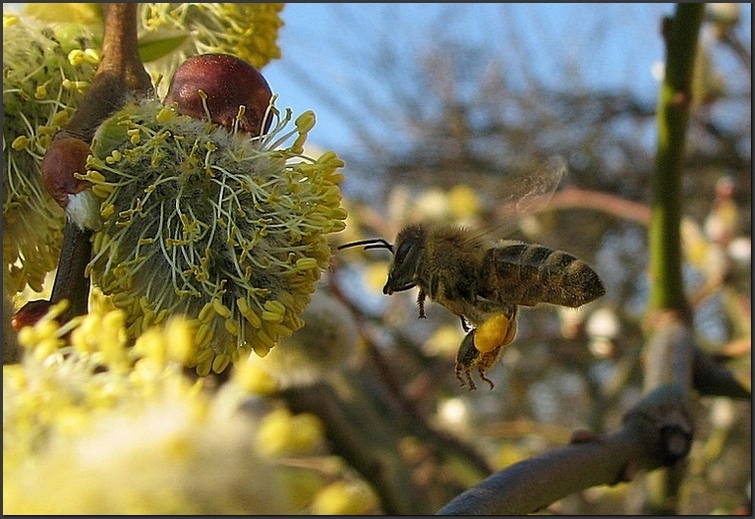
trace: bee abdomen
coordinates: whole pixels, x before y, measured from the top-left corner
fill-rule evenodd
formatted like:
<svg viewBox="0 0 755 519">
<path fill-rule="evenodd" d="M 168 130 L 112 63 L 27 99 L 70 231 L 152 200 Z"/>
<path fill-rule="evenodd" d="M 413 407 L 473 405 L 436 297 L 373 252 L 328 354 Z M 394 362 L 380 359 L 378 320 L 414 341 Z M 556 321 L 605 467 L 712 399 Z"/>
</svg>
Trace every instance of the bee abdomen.
<svg viewBox="0 0 755 519">
<path fill-rule="evenodd" d="M 588 264 L 566 252 L 545 247 L 518 242 L 489 249 L 486 254 L 481 274 L 485 293 L 479 293 L 484 297 L 499 301 L 531 306 L 541 302 L 571 307 L 578 307 L 603 295 L 605 290 L 601 281 L 597 274 Z"/>
</svg>

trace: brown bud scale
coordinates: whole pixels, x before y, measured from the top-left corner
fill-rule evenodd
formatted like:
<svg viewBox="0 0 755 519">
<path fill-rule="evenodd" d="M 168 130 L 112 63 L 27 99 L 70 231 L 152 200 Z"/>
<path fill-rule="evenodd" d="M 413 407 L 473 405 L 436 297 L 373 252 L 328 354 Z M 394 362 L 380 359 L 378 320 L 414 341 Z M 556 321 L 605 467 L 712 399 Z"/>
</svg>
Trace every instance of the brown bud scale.
<svg viewBox="0 0 755 519">
<path fill-rule="evenodd" d="M 257 136 L 267 131 L 271 123 L 270 117 L 263 122 L 272 94 L 270 87 L 260 72 L 245 61 L 233 56 L 224 54 L 205 54 L 187 58 L 177 69 L 172 79 L 165 101 L 166 106 L 177 102 L 178 113 L 200 119 L 206 119 L 205 102 L 210 115 L 211 121 L 232 130 L 241 106 L 245 107 L 244 115 L 238 122 L 238 130 Z"/>
<path fill-rule="evenodd" d="M 80 139 L 61 134 L 57 134 L 44 156 L 41 167 L 44 184 L 49 193 L 61 207 L 65 208 L 68 204 L 68 195 L 75 195 L 89 188 L 91 184 L 86 181 L 75 178 L 74 173 L 86 174 L 86 160 L 90 152 L 89 144 Z"/>
</svg>

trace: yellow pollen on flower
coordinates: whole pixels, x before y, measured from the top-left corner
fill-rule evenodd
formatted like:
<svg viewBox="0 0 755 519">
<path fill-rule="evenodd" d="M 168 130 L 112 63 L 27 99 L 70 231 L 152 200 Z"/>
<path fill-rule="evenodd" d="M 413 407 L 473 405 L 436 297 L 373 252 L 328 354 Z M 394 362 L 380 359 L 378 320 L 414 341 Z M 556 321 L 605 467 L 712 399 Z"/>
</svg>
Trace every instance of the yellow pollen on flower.
<svg viewBox="0 0 755 519">
<path fill-rule="evenodd" d="M 83 50 L 79 49 L 75 49 L 70 51 L 67 58 L 70 64 L 74 66 L 78 66 L 85 62 L 85 54 Z"/>
<path fill-rule="evenodd" d="M 13 150 L 19 151 L 24 150 L 29 144 L 31 142 L 29 138 L 25 136 L 18 136 L 12 141 L 11 146 Z"/>
<path fill-rule="evenodd" d="M 64 110 L 56 113 L 51 119 L 52 125 L 55 127 L 60 127 L 67 123 L 70 118 L 70 113 Z"/>
<path fill-rule="evenodd" d="M 93 183 L 101 183 L 105 182 L 105 178 L 102 174 L 95 170 L 87 170 L 86 175 L 77 176 L 77 178 L 80 178 L 84 180 L 87 180 Z M 74 175 L 80 175 L 79 173 Z"/>
<path fill-rule="evenodd" d="M 311 130 L 315 126 L 316 120 L 315 115 L 313 111 L 310 110 L 303 113 L 296 119 L 294 124 L 299 132 L 305 134 Z"/>
<path fill-rule="evenodd" d="M 77 93 L 66 90 L 65 86 L 74 85 L 77 80 L 86 82 L 94 76 L 95 68 L 87 65 L 73 67 L 67 60 L 68 51 L 84 45 L 87 39 L 86 30 L 79 27 L 64 28 L 45 24 L 30 17 L 4 16 L 3 50 L 3 107 L 4 111 L 3 148 L 5 173 L 3 203 L 4 240 L 3 254 L 6 276 L 6 290 L 12 293 L 20 292 L 27 285 L 36 291 L 41 290 L 45 275 L 58 264 L 65 214 L 44 188 L 40 169 L 42 157 L 51 143 L 51 137 L 77 108 L 80 98 Z"/>
<path fill-rule="evenodd" d="M 231 319 L 226 319 L 224 322 L 224 326 L 227 331 L 233 336 L 238 336 L 240 331 L 240 327 L 238 321 Z"/>
<path fill-rule="evenodd" d="M 236 365 L 232 380 L 237 385 L 244 391 L 253 394 L 268 396 L 277 393 L 280 387 L 277 379 L 264 370 L 257 362 L 241 362 Z"/>
<path fill-rule="evenodd" d="M 198 315 L 199 320 L 204 323 L 209 323 L 214 317 L 213 313 L 214 311 L 214 301 L 212 301 L 205 303 Z"/>
<path fill-rule="evenodd" d="M 167 123 L 173 120 L 176 114 L 171 108 L 166 106 L 158 112 L 156 118 L 157 122 L 163 123 Z"/>
<path fill-rule="evenodd" d="M 140 144 L 139 143 L 141 139 L 141 135 L 140 130 L 136 129 L 129 129 L 126 134 L 130 136 L 130 143 L 134 145 Z"/>
<path fill-rule="evenodd" d="M 101 56 L 98 50 L 93 48 L 86 48 L 84 51 L 84 59 L 88 64 L 93 65 L 98 65 L 101 60 Z"/>
<path fill-rule="evenodd" d="M 133 348 L 134 353 L 154 360 L 161 366 L 167 358 L 167 345 L 163 333 L 157 327 L 151 328 L 144 332 L 137 338 Z"/>
<path fill-rule="evenodd" d="M 264 308 L 269 312 L 281 315 L 284 315 L 285 311 L 285 306 L 279 301 L 271 300 L 265 301 Z"/>
<path fill-rule="evenodd" d="M 299 317 L 332 253 L 325 237 L 347 214 L 340 207 L 340 190 L 324 174 L 342 163 L 332 151 L 322 163 L 297 153 L 294 146 L 277 148 L 284 139 L 275 135 L 283 132 L 291 114 L 258 141 L 246 142 L 226 130 L 177 114 L 164 124 L 156 120 L 165 107 L 154 101 L 131 103 L 102 125 L 94 139 L 88 167 L 103 177 L 92 177 L 94 188 L 109 186 L 102 204 L 103 230 L 95 236 L 94 254 L 88 269 L 93 281 L 106 295 L 130 294 L 113 299 L 115 305 L 128 313 L 129 336 L 180 313 L 189 316 L 197 325 L 195 337 L 197 352 L 190 361 L 200 375 L 223 368 L 253 351 L 261 356 L 304 323 Z M 133 145 L 128 131 L 139 128 L 146 137 L 140 145 Z M 307 132 L 314 123 L 314 114 L 299 118 L 299 129 Z M 297 132 L 288 130 L 287 138 L 294 138 Z M 134 304 L 137 292 L 141 304 Z"/>
<path fill-rule="evenodd" d="M 224 305 L 220 299 L 215 298 L 212 302 L 213 309 L 217 314 L 226 319 L 230 318 L 232 314 L 230 309 L 225 305 Z"/>
<path fill-rule="evenodd" d="M 86 315 L 79 326 L 71 332 L 71 343 L 74 348 L 83 353 L 92 353 L 96 351 L 99 338 L 99 333 L 101 326 L 101 317 L 96 313 L 91 313 Z"/>
<path fill-rule="evenodd" d="M 3 14 L 3 27 L 6 28 L 11 27 L 20 23 L 20 19 L 17 15 Z"/>
<path fill-rule="evenodd" d="M 213 329 L 211 325 L 203 322 L 198 328 L 196 336 L 197 346 L 201 348 L 205 347 L 210 341 L 212 337 L 212 333 Z M 209 353 L 211 356 L 211 351 Z"/>
<path fill-rule="evenodd" d="M 296 261 L 296 268 L 302 270 L 307 270 L 319 268 L 319 262 L 314 258 L 301 258 Z"/>
<path fill-rule="evenodd" d="M 113 150 L 113 151 L 110 156 L 106 157 L 105 162 L 108 164 L 112 164 L 116 163 L 120 161 L 122 157 L 122 155 L 119 150 Z M 102 179 L 102 181 L 104 181 L 104 177 L 100 174 L 99 175 Z"/>
<path fill-rule="evenodd" d="M 97 197 L 102 198 L 106 198 L 113 190 L 113 186 L 104 183 L 102 184 L 96 184 L 91 187 L 92 191 Z"/>
<path fill-rule="evenodd" d="M 209 375 L 212 365 L 213 360 L 213 356 L 211 355 L 206 358 L 198 361 L 195 368 L 198 375 L 202 377 Z"/>
<path fill-rule="evenodd" d="M 267 311 L 262 311 L 261 316 L 261 320 L 276 323 L 281 323 L 283 320 L 283 315 Z"/>
<path fill-rule="evenodd" d="M 216 373 L 220 373 L 229 365 L 230 361 L 230 357 L 224 354 L 219 354 L 215 356 L 215 357 L 212 363 L 212 371 Z"/>
<path fill-rule="evenodd" d="M 54 126 L 44 125 L 39 125 L 37 128 L 37 133 L 40 135 L 45 135 L 52 136 L 57 132 L 58 128 L 58 127 Z"/>
</svg>

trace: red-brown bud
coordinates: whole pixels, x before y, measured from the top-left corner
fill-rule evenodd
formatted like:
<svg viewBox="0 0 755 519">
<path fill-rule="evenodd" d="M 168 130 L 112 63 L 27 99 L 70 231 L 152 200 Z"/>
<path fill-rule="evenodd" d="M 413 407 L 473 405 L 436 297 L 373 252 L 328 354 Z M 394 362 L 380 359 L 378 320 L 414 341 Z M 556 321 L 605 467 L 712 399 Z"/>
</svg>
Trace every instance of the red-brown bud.
<svg viewBox="0 0 755 519">
<path fill-rule="evenodd" d="M 34 326 L 40 319 L 46 315 L 52 305 L 51 301 L 43 299 L 37 300 L 29 301 L 12 316 L 11 320 L 11 324 L 14 329 L 18 331 L 25 326 Z"/>
<path fill-rule="evenodd" d="M 89 144 L 82 140 L 74 137 L 58 134 L 53 140 L 43 158 L 41 168 L 44 184 L 49 193 L 61 207 L 66 208 L 69 200 L 68 195 L 75 195 L 85 190 L 91 186 L 89 182 L 75 178 L 74 173 L 86 174 L 86 160 L 90 152 Z"/>
<path fill-rule="evenodd" d="M 242 119 L 238 121 L 238 129 L 256 136 L 266 132 L 271 124 L 270 117 L 262 123 L 273 93 L 261 73 L 248 63 L 234 56 L 223 54 L 204 54 L 188 58 L 175 70 L 165 101 L 166 106 L 176 101 L 178 105 L 178 113 L 200 119 L 206 119 L 205 102 L 213 122 L 232 130 L 241 105 L 245 105 L 245 112 Z M 200 89 L 207 96 L 205 101 L 199 93 Z"/>
</svg>

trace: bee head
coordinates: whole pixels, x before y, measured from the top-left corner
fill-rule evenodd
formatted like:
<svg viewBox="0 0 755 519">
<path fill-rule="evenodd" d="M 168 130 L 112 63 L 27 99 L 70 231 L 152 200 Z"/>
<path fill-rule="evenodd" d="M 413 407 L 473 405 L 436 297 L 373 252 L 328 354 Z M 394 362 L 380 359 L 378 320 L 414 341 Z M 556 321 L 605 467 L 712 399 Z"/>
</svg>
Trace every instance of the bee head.
<svg viewBox="0 0 755 519">
<path fill-rule="evenodd" d="M 420 225 L 412 225 L 405 228 L 398 234 L 394 247 L 394 256 L 386 284 L 383 289 L 383 293 L 389 295 L 394 292 L 407 290 L 416 286 L 418 272 L 423 252 L 426 232 Z"/>
<path fill-rule="evenodd" d="M 337 250 L 363 245 L 365 250 L 382 248 L 387 249 L 394 254 L 393 262 L 389 271 L 388 279 L 383 289 L 384 294 L 390 295 L 394 292 L 407 290 L 416 286 L 416 276 L 422 252 L 425 235 L 425 231 L 420 225 L 412 225 L 405 228 L 398 234 L 394 245 L 381 238 L 368 239 L 352 242 L 338 246 Z"/>
</svg>

